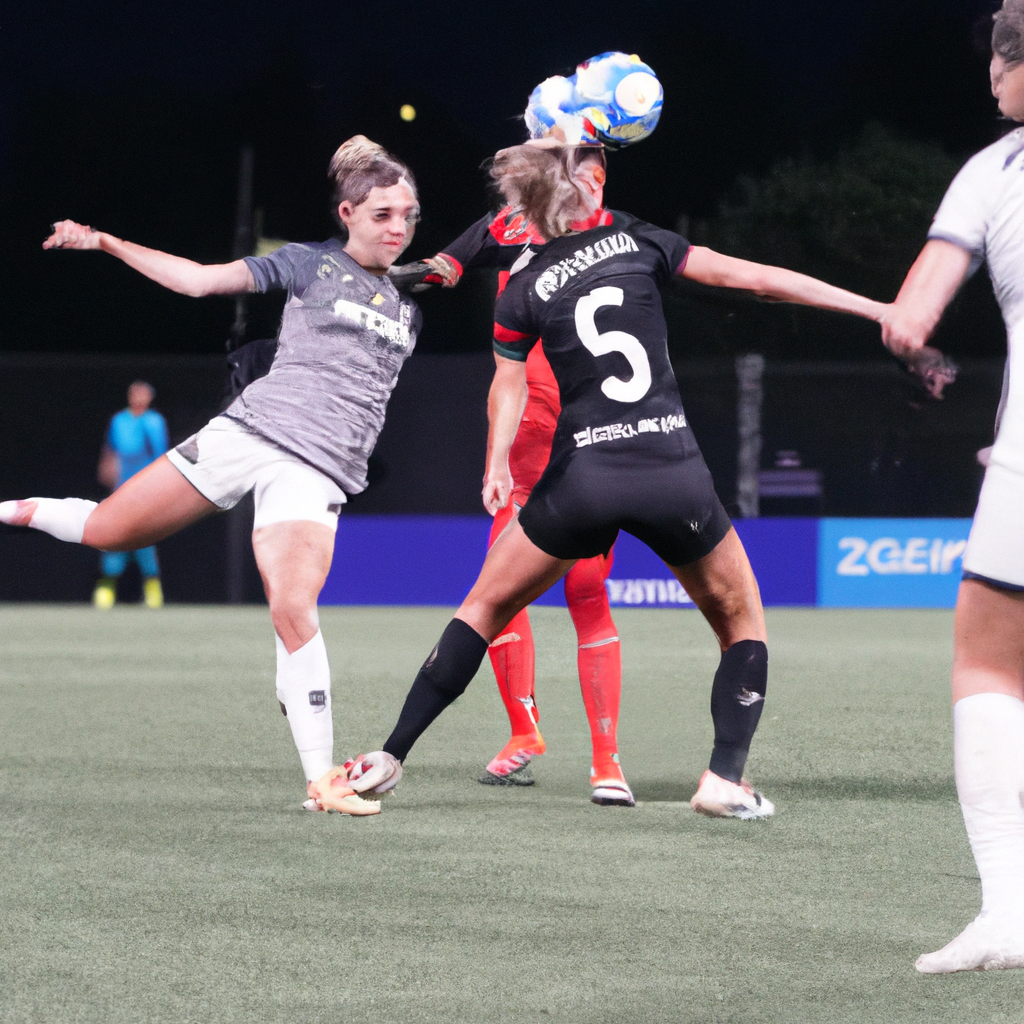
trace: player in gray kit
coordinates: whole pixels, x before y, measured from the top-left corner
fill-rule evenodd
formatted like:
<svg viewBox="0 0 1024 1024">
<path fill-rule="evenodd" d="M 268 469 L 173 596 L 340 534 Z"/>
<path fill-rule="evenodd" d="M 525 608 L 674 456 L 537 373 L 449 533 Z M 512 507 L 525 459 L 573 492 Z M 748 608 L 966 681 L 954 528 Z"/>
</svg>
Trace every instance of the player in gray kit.
<svg viewBox="0 0 1024 1024">
<path fill-rule="evenodd" d="M 75 498 L 38 498 L 0 502 L 0 522 L 37 528 L 62 539 L 109 551 L 137 549 L 154 543 L 211 513 L 231 508 L 250 490 L 255 500 L 253 546 L 270 607 L 277 643 L 277 694 L 289 722 L 308 785 L 324 776 L 334 765 L 329 666 L 317 615 L 317 599 L 331 565 L 338 514 L 347 496 L 365 490 L 368 459 L 383 424 L 386 406 L 400 369 L 414 347 L 422 316 L 413 302 L 396 291 L 386 272 L 410 243 L 420 211 L 415 182 L 405 165 L 362 135 L 345 141 L 331 159 L 332 211 L 342 237 L 318 244 L 289 244 L 266 258 L 247 257 L 224 265 L 205 265 L 130 243 L 71 221 L 58 222 L 44 249 L 89 249 L 107 251 L 161 285 L 188 296 L 226 295 L 284 289 L 288 294 L 271 372 L 250 384 L 221 416 L 137 474 L 100 504 Z M 304 807 L 319 811 L 322 807 L 311 794 Z"/>
</svg>

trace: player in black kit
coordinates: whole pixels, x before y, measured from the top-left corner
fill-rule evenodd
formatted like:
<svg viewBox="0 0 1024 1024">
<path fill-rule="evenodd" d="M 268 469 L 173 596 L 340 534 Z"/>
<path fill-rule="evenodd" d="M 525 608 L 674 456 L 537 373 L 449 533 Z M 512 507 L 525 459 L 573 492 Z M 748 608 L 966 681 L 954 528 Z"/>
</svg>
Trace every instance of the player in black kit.
<svg viewBox="0 0 1024 1024">
<path fill-rule="evenodd" d="M 767 678 L 766 632 L 758 587 L 744 550 L 718 498 L 683 409 L 667 351 L 667 332 L 658 287 L 676 274 L 708 285 L 743 289 L 770 298 L 855 314 L 881 322 L 889 307 L 796 273 L 723 256 L 626 214 L 613 213 L 610 224 L 572 233 L 569 226 L 587 215 L 586 191 L 580 184 L 580 167 L 593 156 L 585 149 L 542 140 L 500 152 L 490 173 L 505 196 L 549 242 L 526 246 L 495 309 L 496 384 L 501 397 L 495 430 L 515 431 L 525 398 L 525 358 L 540 338 L 559 386 L 562 401 L 550 462 L 519 515 L 490 548 L 479 578 L 414 681 L 396 727 L 382 749 L 358 760 L 356 789 L 393 785 L 414 742 L 440 712 L 467 688 L 490 643 L 515 613 L 557 581 L 579 559 L 607 552 L 621 528 L 645 541 L 665 562 L 711 625 L 723 652 L 710 697 L 716 737 L 710 763 L 690 804 L 694 810 L 713 816 L 758 818 L 770 815 L 775 807 L 742 777 L 749 747 L 763 707 Z"/>
</svg>

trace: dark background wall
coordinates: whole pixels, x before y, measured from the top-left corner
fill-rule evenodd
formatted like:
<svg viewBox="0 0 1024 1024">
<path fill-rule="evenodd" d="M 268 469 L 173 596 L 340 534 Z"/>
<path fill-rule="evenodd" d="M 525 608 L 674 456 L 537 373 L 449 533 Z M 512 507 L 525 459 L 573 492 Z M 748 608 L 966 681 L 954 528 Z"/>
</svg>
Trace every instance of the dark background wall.
<svg viewBox="0 0 1024 1024">
<path fill-rule="evenodd" d="M 814 512 L 836 516 L 971 516 L 982 474 L 974 453 L 990 443 L 1002 374 L 1002 360 L 970 360 L 942 403 L 927 402 L 895 363 L 767 363 L 764 380 L 762 466 L 771 467 L 777 450 L 798 451 L 804 465 L 823 472 L 823 496 Z M 156 405 L 168 419 L 172 444 L 187 438 L 223 406 L 226 362 L 219 356 L 158 357 L 0 354 L 0 498 L 35 495 L 103 497 L 95 476 L 99 447 L 110 415 L 123 406 L 126 386 L 135 378 L 147 379 L 158 389 Z M 482 514 L 479 496 L 486 441 L 486 396 L 494 362 L 489 352 L 458 355 L 415 354 L 402 371 L 370 469 L 371 487 L 353 499 L 343 514 Z M 217 602 L 227 600 L 229 535 L 233 516 L 244 554 L 243 599 L 262 600 L 260 586 L 247 542 L 252 508 L 242 508 L 204 521 L 163 542 L 159 548 L 168 600 L 186 602 Z M 88 600 L 98 572 L 98 554 L 31 531 L 2 527 L 0 531 L 0 600 Z M 726 506 L 735 515 L 737 429 L 735 368 L 731 360 L 677 360 L 676 369 L 684 405 Z"/>
</svg>

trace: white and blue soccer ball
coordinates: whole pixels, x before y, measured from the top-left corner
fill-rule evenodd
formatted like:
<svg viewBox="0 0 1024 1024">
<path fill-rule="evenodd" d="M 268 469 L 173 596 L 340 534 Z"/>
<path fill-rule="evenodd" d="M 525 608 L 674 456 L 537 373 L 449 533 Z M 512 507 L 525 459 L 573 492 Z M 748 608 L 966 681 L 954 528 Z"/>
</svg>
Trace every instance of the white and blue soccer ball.
<svg viewBox="0 0 1024 1024">
<path fill-rule="evenodd" d="M 568 144 L 602 144 L 611 149 L 618 149 L 642 140 L 652 133 L 660 117 L 664 92 L 653 70 L 637 56 L 618 52 L 606 52 L 582 63 L 571 77 L 555 76 L 547 79 L 535 88 L 529 99 L 525 119 L 531 138 L 540 138 L 559 128 Z"/>
</svg>

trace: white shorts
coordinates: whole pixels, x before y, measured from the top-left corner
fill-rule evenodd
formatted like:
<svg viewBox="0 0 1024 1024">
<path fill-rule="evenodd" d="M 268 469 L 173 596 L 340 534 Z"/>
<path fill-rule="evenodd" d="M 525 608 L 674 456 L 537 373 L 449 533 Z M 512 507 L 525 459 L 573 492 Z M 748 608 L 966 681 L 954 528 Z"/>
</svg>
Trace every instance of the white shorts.
<svg viewBox="0 0 1024 1024">
<path fill-rule="evenodd" d="M 1024 475 L 992 462 L 986 472 L 963 561 L 964 574 L 969 578 L 974 577 L 1014 590 L 1024 589 Z"/>
<path fill-rule="evenodd" d="M 203 496 L 223 510 L 233 508 L 249 490 L 254 493 L 255 508 L 254 529 L 284 521 L 314 521 L 336 531 L 338 514 L 347 497 L 337 484 L 312 466 L 224 416 L 217 416 L 194 436 L 167 452 L 168 459 Z"/>
</svg>

